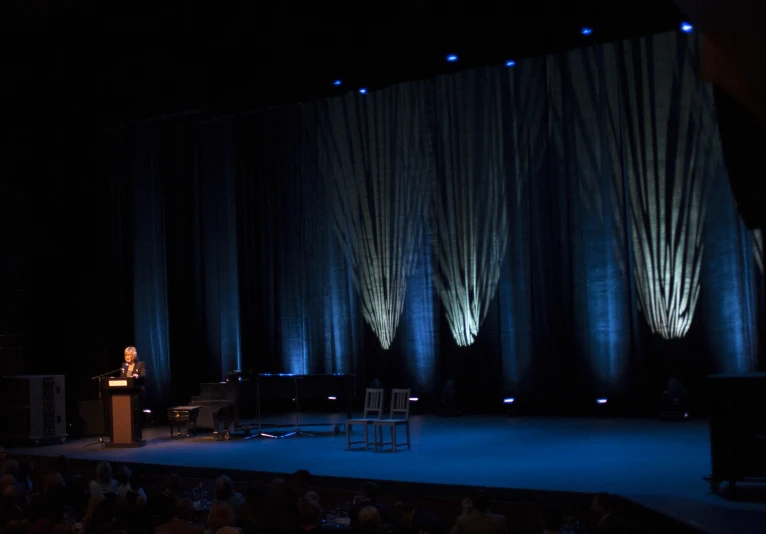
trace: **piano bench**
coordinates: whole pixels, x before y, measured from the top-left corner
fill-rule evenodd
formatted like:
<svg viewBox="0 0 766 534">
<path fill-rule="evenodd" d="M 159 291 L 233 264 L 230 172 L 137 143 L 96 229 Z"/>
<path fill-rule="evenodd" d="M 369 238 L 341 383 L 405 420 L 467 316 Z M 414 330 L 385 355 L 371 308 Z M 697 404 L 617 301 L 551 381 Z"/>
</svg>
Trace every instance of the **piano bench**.
<svg viewBox="0 0 766 534">
<path fill-rule="evenodd" d="M 167 412 L 170 429 L 171 438 L 196 436 L 196 424 L 199 411 L 199 406 L 178 406 L 176 407 L 168 408 Z M 181 430 L 186 430 L 184 435 Z"/>
</svg>

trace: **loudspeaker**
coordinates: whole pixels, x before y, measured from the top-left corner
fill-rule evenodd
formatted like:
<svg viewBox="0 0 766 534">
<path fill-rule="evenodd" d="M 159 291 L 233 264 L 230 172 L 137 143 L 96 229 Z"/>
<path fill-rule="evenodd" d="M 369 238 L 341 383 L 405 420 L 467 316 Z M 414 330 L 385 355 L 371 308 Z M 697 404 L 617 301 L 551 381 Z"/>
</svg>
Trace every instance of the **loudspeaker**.
<svg viewBox="0 0 766 534">
<path fill-rule="evenodd" d="M 64 375 L 20 375 L 0 378 L 0 433 L 6 440 L 39 442 L 43 440 L 66 438 L 65 396 Z"/>
<path fill-rule="evenodd" d="M 763 409 L 766 404 L 766 373 L 716 375 L 709 378 L 711 406 L 710 426 L 712 476 L 713 489 L 716 490 L 719 483 L 725 481 L 732 483 L 751 478 L 766 478 L 766 414 Z"/>
</svg>

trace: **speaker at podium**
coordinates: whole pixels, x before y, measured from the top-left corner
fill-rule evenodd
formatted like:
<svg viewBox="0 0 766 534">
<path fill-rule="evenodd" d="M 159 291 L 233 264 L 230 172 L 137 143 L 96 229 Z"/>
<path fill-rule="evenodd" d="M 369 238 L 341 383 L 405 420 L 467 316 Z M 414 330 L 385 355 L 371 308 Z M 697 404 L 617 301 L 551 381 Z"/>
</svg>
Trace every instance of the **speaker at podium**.
<svg viewBox="0 0 766 534">
<path fill-rule="evenodd" d="M 109 378 L 106 385 L 107 397 L 107 406 L 109 417 L 109 432 L 110 442 L 104 445 L 108 448 L 132 448 L 144 446 L 145 442 L 142 438 L 141 426 L 142 414 L 141 401 L 139 397 L 143 384 L 143 378 L 119 377 L 121 378 Z"/>
</svg>

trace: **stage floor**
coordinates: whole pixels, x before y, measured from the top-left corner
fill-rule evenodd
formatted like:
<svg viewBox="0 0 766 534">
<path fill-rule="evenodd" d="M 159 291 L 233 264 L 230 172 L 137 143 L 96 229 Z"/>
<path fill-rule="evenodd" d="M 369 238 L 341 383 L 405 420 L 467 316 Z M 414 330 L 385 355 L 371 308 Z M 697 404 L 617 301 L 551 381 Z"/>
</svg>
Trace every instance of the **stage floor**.
<svg viewBox="0 0 766 534">
<path fill-rule="evenodd" d="M 608 491 L 634 500 L 661 512 L 696 524 L 714 532 L 762 532 L 766 530 L 766 505 L 729 502 L 709 493 L 709 486 L 702 478 L 710 473 L 709 431 L 707 421 L 665 422 L 650 419 L 469 416 L 454 418 L 415 416 L 412 421 L 412 450 L 394 453 L 347 452 L 345 434 L 281 439 L 245 439 L 235 436 L 229 441 L 214 441 L 208 436 L 172 441 L 166 428 L 147 429 L 147 446 L 140 449 L 105 449 L 82 446 L 92 440 L 71 441 L 61 445 L 11 450 L 10 454 L 65 455 L 73 458 L 148 463 L 167 465 L 289 473 L 303 467 L 318 475 L 382 480 L 584 492 Z M 305 415 L 303 424 L 327 420 L 328 416 Z"/>
</svg>

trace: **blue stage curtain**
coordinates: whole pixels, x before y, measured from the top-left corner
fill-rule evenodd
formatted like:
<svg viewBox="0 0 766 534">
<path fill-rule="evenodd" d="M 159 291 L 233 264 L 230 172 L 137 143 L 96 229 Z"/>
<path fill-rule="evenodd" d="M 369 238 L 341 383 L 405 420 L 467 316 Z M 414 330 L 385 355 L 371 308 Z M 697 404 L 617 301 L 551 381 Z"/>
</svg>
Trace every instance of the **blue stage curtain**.
<svg viewBox="0 0 766 534">
<path fill-rule="evenodd" d="M 558 303 L 571 314 L 573 351 L 585 356 L 582 367 L 562 362 L 572 380 L 593 390 L 594 395 L 613 395 L 625 387 L 624 375 L 632 353 L 631 338 L 637 333 L 631 312 L 634 304 L 626 227 L 623 223 L 627 213 L 622 184 L 625 180 L 621 131 L 622 106 L 619 76 L 620 52 L 614 45 L 586 47 L 546 60 L 548 88 L 545 98 L 549 107 L 548 180 L 546 190 L 537 193 L 542 198 L 553 193 L 558 200 L 553 215 L 560 230 L 555 244 L 565 255 L 559 260 L 566 270 L 558 270 Z M 570 358 L 566 347 L 560 347 L 564 359 Z"/>
<path fill-rule="evenodd" d="M 705 258 L 701 275 L 703 290 L 700 297 L 700 308 L 705 311 L 700 318 L 705 330 L 710 352 L 713 358 L 710 369 L 715 372 L 750 372 L 757 369 L 760 349 L 759 314 L 764 312 L 762 307 L 763 293 L 759 286 L 763 276 L 758 267 L 755 233 L 747 229 L 737 211 L 731 188 L 726 180 L 716 178 L 711 187 L 707 216 L 716 223 L 705 225 Z M 717 177 L 726 176 L 721 161 L 716 173 Z"/>
<path fill-rule="evenodd" d="M 194 127 L 193 137 L 195 161 L 192 182 L 194 186 L 193 209 L 195 252 L 195 261 L 189 266 L 194 272 L 195 309 L 200 313 L 199 325 L 204 331 L 205 349 L 213 378 L 225 379 L 228 371 L 241 368 L 241 338 L 237 238 L 236 178 L 237 166 L 236 119 L 225 119 L 202 123 Z"/>
<path fill-rule="evenodd" d="M 130 127 L 123 138 L 110 137 L 110 155 L 125 146 L 132 162 L 136 344 L 158 370 L 156 387 L 181 396 L 235 367 L 269 372 L 358 374 L 358 386 L 377 378 L 390 386 L 410 386 L 417 394 L 439 395 L 446 380 L 455 379 L 463 402 L 484 408 L 510 394 L 540 407 L 571 408 L 602 395 L 654 399 L 671 374 L 700 379 L 709 372 L 756 369 L 762 350 L 763 279 L 757 237 L 742 227 L 731 195 L 714 120 L 715 108 L 710 88 L 697 80 L 698 36 L 677 32 L 518 61 L 514 67 L 487 67 L 301 105 L 227 117 L 180 117 Z M 498 277 L 472 287 L 471 277 L 486 268 Z M 471 326 L 462 338 L 454 332 L 460 321 Z M 472 242 L 463 236 L 473 226 Z M 445 308 L 444 300 L 462 299 Z"/>
<path fill-rule="evenodd" d="M 240 183 L 240 264 L 242 268 L 243 320 L 250 324 L 245 345 L 250 357 L 248 367 L 264 372 L 300 373 L 356 373 L 362 344 L 361 328 L 362 320 L 346 257 L 335 236 L 332 218 L 329 214 L 329 191 L 320 173 L 316 137 L 318 118 L 314 109 L 285 108 L 241 119 L 241 146 L 249 155 L 244 158 Z"/>
<path fill-rule="evenodd" d="M 152 125 L 140 125 L 130 129 L 132 193 L 133 277 L 134 340 L 124 343 L 135 345 L 140 359 L 147 364 L 147 399 L 156 401 L 165 400 L 169 391 L 166 387 L 171 378 L 170 367 L 169 320 L 168 312 L 165 219 L 162 138 L 162 131 Z"/>
</svg>

